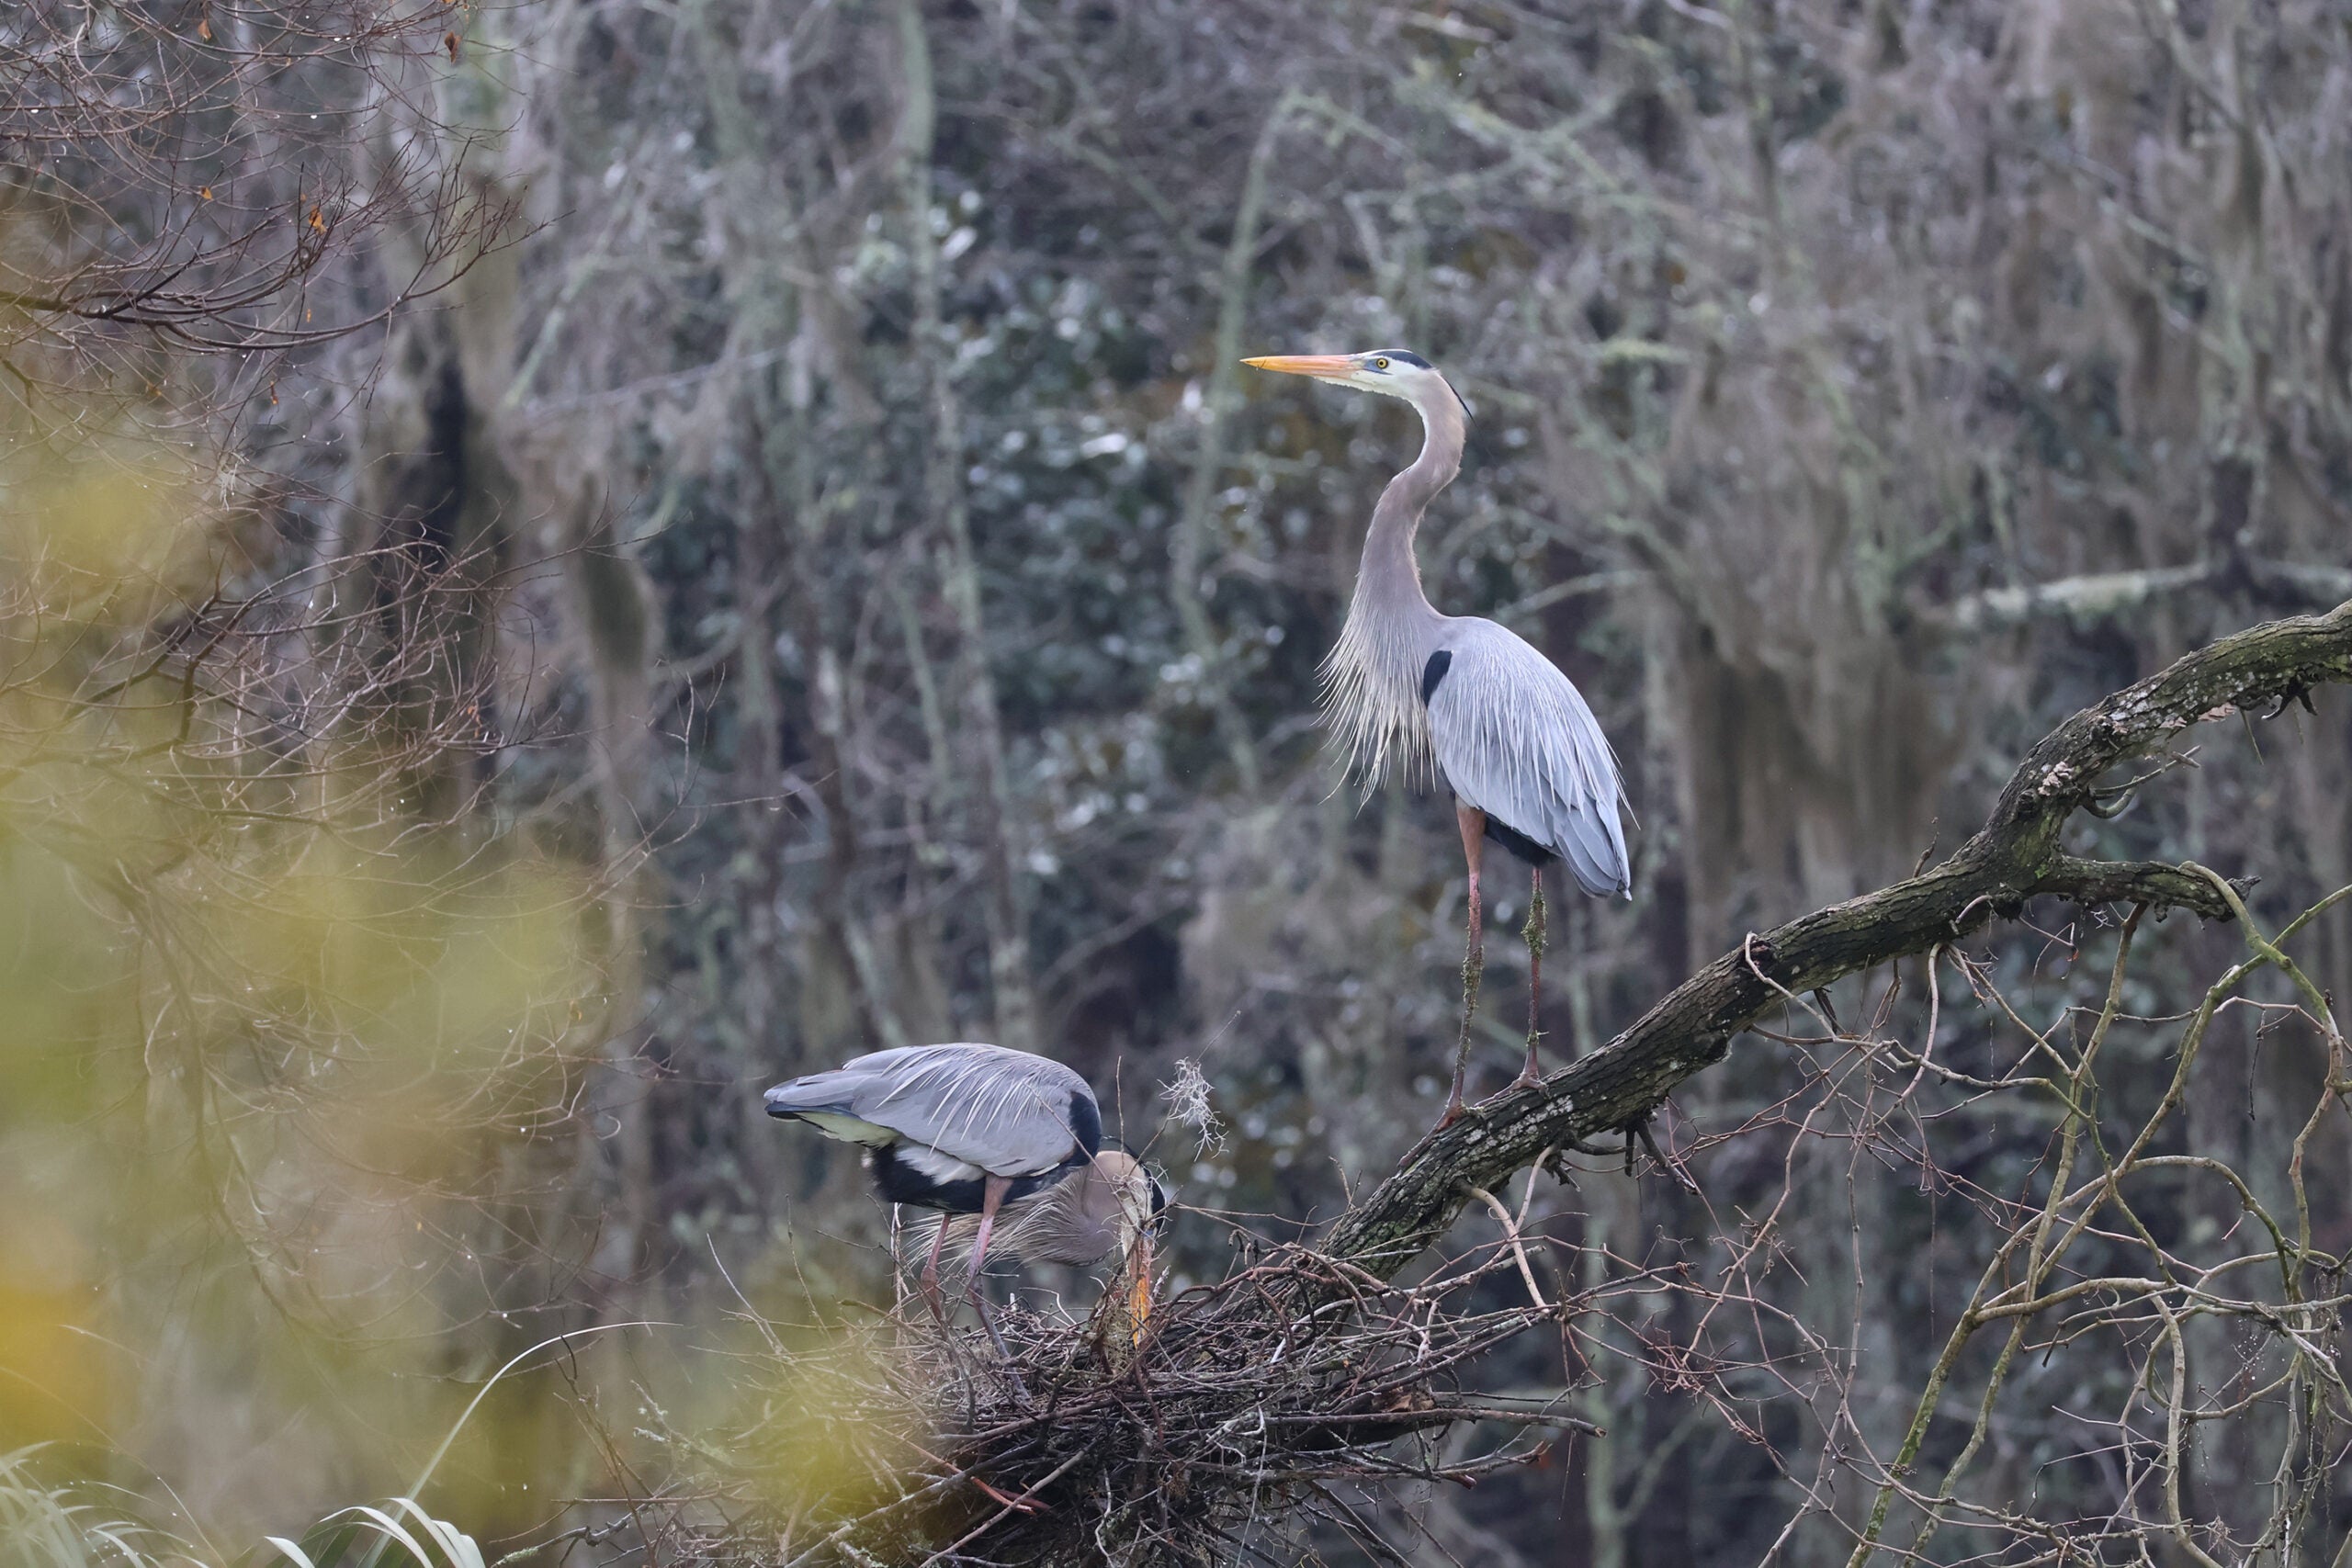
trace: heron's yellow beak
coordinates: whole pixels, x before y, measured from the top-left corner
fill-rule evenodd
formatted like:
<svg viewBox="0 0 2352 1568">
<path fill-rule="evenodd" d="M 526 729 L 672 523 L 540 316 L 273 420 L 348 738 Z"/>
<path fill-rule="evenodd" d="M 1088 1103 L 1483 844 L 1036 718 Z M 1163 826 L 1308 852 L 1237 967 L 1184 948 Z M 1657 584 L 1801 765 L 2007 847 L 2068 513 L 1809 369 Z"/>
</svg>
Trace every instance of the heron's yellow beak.
<svg viewBox="0 0 2352 1568">
<path fill-rule="evenodd" d="M 1250 367 L 1265 370 L 1329 379 L 1344 379 L 1356 372 L 1355 356 L 1344 355 L 1278 355 L 1246 358 L 1241 363 Z"/>
<path fill-rule="evenodd" d="M 1129 1288 L 1127 1303 L 1131 1345 L 1140 1345 L 1152 1304 L 1151 1246 L 1148 1235 L 1138 1235 L 1132 1253 L 1133 1276 Z"/>
</svg>

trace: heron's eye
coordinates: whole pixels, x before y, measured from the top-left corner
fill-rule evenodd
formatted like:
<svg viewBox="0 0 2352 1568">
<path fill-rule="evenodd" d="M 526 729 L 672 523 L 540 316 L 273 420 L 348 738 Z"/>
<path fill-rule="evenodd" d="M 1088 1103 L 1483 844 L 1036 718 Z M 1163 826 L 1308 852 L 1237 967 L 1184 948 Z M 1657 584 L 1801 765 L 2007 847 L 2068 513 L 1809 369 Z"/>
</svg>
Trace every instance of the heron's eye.
<svg viewBox="0 0 2352 1568">
<path fill-rule="evenodd" d="M 1373 367 L 1375 370 L 1385 371 L 1389 368 L 1390 361 L 1385 356 L 1374 358 Z"/>
</svg>

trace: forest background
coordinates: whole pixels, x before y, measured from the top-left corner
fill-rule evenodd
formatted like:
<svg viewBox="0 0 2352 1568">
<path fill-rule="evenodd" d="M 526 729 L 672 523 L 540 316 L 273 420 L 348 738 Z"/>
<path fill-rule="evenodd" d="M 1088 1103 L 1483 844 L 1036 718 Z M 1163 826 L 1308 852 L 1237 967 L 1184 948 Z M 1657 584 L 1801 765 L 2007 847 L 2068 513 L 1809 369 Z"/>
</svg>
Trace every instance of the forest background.
<svg viewBox="0 0 2352 1568">
<path fill-rule="evenodd" d="M 2352 599 L 2352 16 L 2319 0 L 1631 0 L 1605 5 L 1260 0 L 30 0 L 0 22 L 0 323 L 8 573 L 0 704 L 0 1439 L 28 1488 L 86 1484 L 225 1554 L 416 1483 L 432 1511 L 507 1551 L 684 1483 L 695 1427 L 729 1420 L 741 1312 L 793 1321 L 890 1293 L 882 1215 L 847 1151 L 764 1121 L 760 1088 L 879 1045 L 983 1037 L 1071 1063 L 1193 1204 L 1290 1240 L 1387 1170 L 1436 1115 L 1453 1041 L 1463 880 L 1442 797 L 1341 785 L 1313 716 L 1370 506 L 1419 434 L 1392 404 L 1246 378 L 1241 355 L 1409 346 L 1442 367 L 1476 410 L 1467 460 L 1421 544 L 1431 598 L 1522 632 L 1572 674 L 1617 745 L 1638 821 L 1629 903 L 1555 897 L 1543 1023 L 1554 1062 L 1587 1054 L 1742 934 L 1898 879 L 1972 830 L 2019 756 L 2064 715 L 2224 632 Z M 1749 1038 L 1679 1090 L 1659 1130 L 1698 1184 L 1600 1172 L 1537 1191 L 1524 1230 L 1562 1280 L 1697 1268 L 1787 1204 L 1770 1290 L 1819 1348 L 1816 1371 L 1770 1378 L 1745 1425 L 1670 1361 L 1707 1311 L 1659 1286 L 1578 1356 L 1536 1337 L 1497 1354 L 1499 1383 L 1574 1385 L 1589 1437 L 1473 1492 L 1401 1483 L 1366 1502 L 1366 1536 L 1429 1560 L 1615 1564 L 1845 1560 L 1858 1493 L 1823 1479 L 1848 1424 L 1891 1450 L 1985 1250 L 1945 1196 L 2032 1187 L 2051 1117 L 1960 1118 L 1896 1161 L 1820 1087 L 1839 1050 Z M 2126 813 L 2084 829 L 2114 854 L 2215 866 L 2272 929 L 2352 878 L 2352 694 L 2324 687 L 2272 722 L 2224 717 Z M 1941 974 L 1940 1058 L 1977 1072 L 2015 1032 L 2106 994 L 2108 916 L 2037 904 Z M 2326 1040 L 2268 1007 L 2218 1017 L 2177 1135 L 2245 1169 L 2281 1161 L 2328 1070 Z M 2059 1361 L 1989 1433 L 1983 1487 L 2065 1512 L 2132 1506 L 2131 1450 L 2074 1422 L 2130 1365 Z M 2180 914 L 2149 929 L 2131 1010 L 2183 1014 L 2243 950 L 2242 931 Z M 1519 892 L 1493 898 L 1481 1078 L 1498 1085 L 1524 1024 Z M 2317 1248 L 2352 1250 L 2352 1127 L 2341 1116 L 2296 1146 Z M 2185 1248 L 2238 1234 L 2238 1195 L 2182 1180 L 2143 1209 Z M 2352 906 L 2297 939 L 2319 990 L 2352 993 Z M 1179 1214 L 1170 1291 L 1227 1269 L 1229 1231 Z M 2190 1487 L 2222 1516 L 2268 1483 L 2218 1443 Z M 1204 1072 L 1224 1137 L 1160 1123 L 1182 1062 Z M 2352 1465 L 2319 1483 L 2313 1561 L 2352 1526 Z M 2258 1359 L 2217 1325 L 2198 1363 L 2218 1391 Z M 505 1376 L 427 1467 L 485 1379 L 555 1333 L 584 1336 Z M 1917 1044 L 1931 1004 L 1917 973 L 1880 1018 Z M 1870 1015 L 1885 972 L 1833 993 L 1848 1019 Z M 2168 1072 L 2154 1032 L 2108 1081 Z"/>
</svg>

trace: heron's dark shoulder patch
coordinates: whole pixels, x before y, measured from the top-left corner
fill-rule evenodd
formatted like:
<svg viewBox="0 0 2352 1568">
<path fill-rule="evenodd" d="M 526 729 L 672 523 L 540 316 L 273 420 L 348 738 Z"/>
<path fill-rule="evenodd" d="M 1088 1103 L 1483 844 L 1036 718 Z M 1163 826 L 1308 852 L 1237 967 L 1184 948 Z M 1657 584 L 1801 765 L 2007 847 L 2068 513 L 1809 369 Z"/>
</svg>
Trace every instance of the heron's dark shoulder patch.
<svg viewBox="0 0 2352 1568">
<path fill-rule="evenodd" d="M 1430 655 L 1421 673 L 1419 688 L 1420 696 L 1425 707 L 1429 705 L 1437 688 L 1449 670 L 1453 658 L 1451 650 L 1440 649 Z"/>
<path fill-rule="evenodd" d="M 1082 1159 L 1091 1159 L 1101 1149 L 1102 1141 L 1102 1125 L 1099 1109 L 1091 1095 L 1081 1089 L 1069 1096 L 1069 1115 L 1072 1134 Z"/>
</svg>

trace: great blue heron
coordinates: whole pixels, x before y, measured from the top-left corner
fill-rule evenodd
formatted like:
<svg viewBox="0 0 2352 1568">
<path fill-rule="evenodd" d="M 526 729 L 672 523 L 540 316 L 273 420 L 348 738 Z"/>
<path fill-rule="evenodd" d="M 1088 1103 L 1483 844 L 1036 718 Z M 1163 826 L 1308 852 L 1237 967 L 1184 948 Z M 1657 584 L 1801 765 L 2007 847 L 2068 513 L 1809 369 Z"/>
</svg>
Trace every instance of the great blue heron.
<svg viewBox="0 0 2352 1568">
<path fill-rule="evenodd" d="M 1426 437 L 1418 459 L 1391 480 L 1374 507 L 1343 633 L 1325 668 L 1325 716 L 1353 767 L 1377 777 L 1393 753 L 1410 770 L 1433 763 L 1453 793 L 1469 880 L 1462 1032 L 1443 1124 L 1460 1113 L 1471 1026 L 1484 963 L 1479 876 L 1484 840 L 1492 839 L 1532 868 L 1528 941 L 1531 970 L 1527 1056 L 1519 1083 L 1537 1077 L 1537 1010 L 1544 937 L 1543 867 L 1565 859 L 1580 887 L 1592 896 L 1630 895 L 1630 874 L 1620 815 L 1622 780 L 1615 756 L 1585 700 L 1564 674 L 1523 638 L 1488 619 L 1442 615 L 1430 605 L 1419 581 L 1413 539 L 1429 503 L 1458 473 L 1467 424 L 1467 406 L 1441 373 L 1417 354 L 1388 350 L 1350 355 L 1256 357 L 1242 363 L 1401 399 L 1419 412 Z"/>
<path fill-rule="evenodd" d="M 1099 1106 L 1085 1080 L 1069 1067 L 1040 1055 L 982 1043 L 892 1048 L 855 1058 L 836 1069 L 795 1079 L 765 1091 L 768 1114 L 808 1122 L 830 1137 L 863 1145 L 879 1191 L 888 1202 L 944 1212 L 922 1275 L 926 1295 L 936 1307 L 938 1259 L 953 1228 L 947 1217 L 969 1214 L 967 1291 L 993 1337 L 978 1283 L 993 1237 L 1001 1236 L 1001 1249 L 1034 1260 L 1086 1264 L 1116 1250 L 1131 1265 L 1130 1309 L 1138 1324 L 1148 1307 L 1151 1232 L 1167 1196 L 1147 1168 L 1123 1151 L 1103 1148 Z"/>
</svg>

